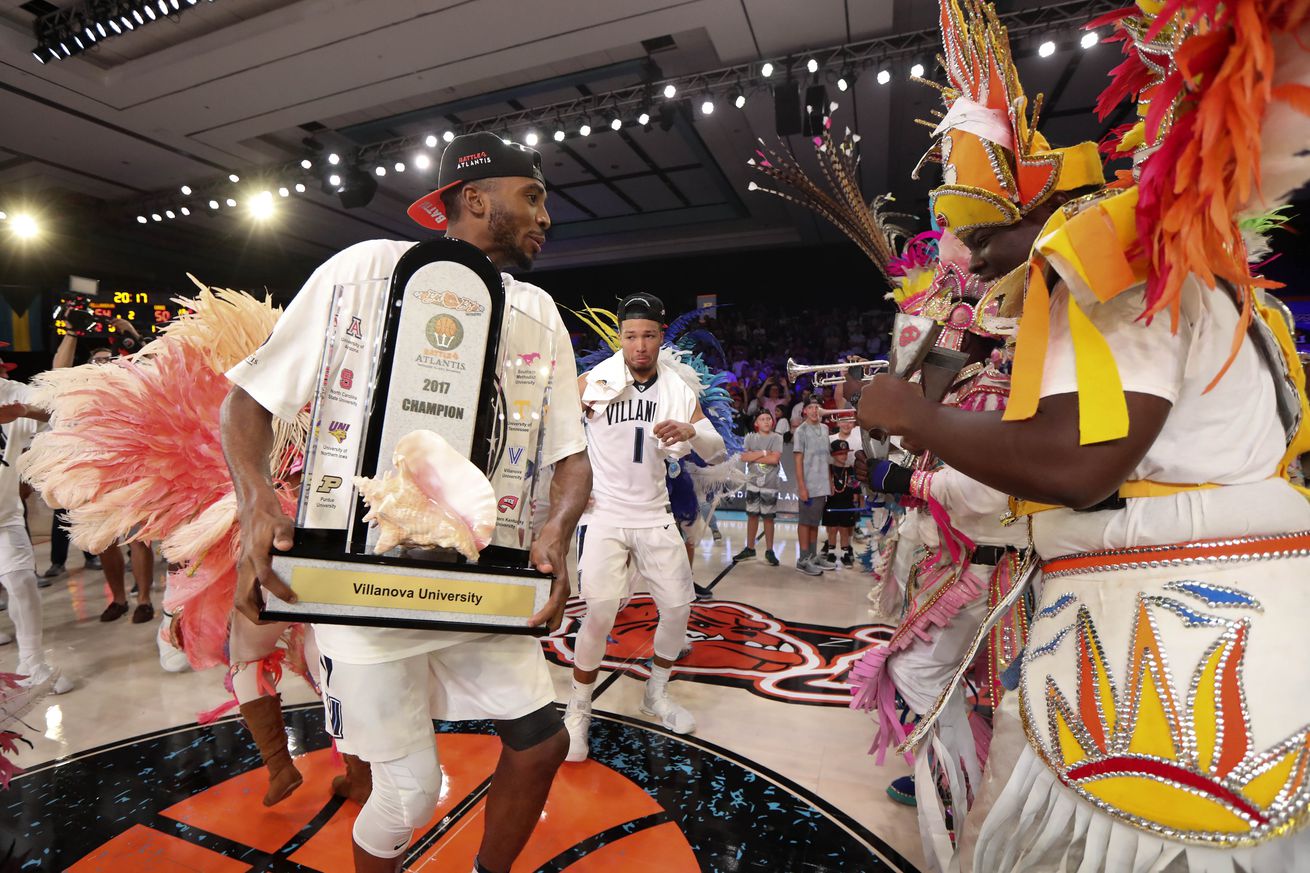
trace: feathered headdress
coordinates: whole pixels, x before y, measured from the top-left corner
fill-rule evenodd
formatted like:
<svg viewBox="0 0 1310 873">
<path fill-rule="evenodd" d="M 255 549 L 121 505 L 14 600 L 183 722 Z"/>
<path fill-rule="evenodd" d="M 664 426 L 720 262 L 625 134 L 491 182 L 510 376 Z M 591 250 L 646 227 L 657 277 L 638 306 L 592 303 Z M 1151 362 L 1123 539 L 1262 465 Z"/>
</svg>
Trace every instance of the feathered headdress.
<svg viewBox="0 0 1310 873">
<path fill-rule="evenodd" d="M 1036 128 L 1042 100 L 1039 94 L 1030 110 L 1011 55 L 1007 33 L 991 4 L 965 0 L 967 13 L 957 0 L 942 0 L 939 10 L 944 49 L 942 58 L 950 85 L 939 87 L 948 109 L 933 133 L 939 138 L 914 172 L 915 179 L 926 160 L 938 160 L 942 165 L 943 184 L 930 193 L 930 208 L 936 225 L 960 235 L 976 228 L 1014 224 L 1058 190 L 1072 190 L 1105 182 L 1097 144 L 1088 141 L 1068 148 L 1051 148 Z"/>
<path fill-rule="evenodd" d="M 895 200 L 890 194 L 878 196 L 868 203 L 864 201 L 858 179 L 858 158 L 855 147 L 861 137 L 847 129 L 840 143 L 832 138 L 830 117 L 825 117 L 823 134 L 814 138 L 816 154 L 823 177 L 823 184 L 810 178 L 801 167 L 794 154 L 783 143 L 775 150 L 761 140 L 756 156 L 747 162 L 758 171 L 790 188 L 791 192 L 776 190 L 750 182 L 747 189 L 773 195 L 816 212 L 855 243 L 892 285 L 896 284 L 886 266 L 897 257 L 899 246 L 912 235 L 916 221 L 913 216 L 888 211 L 887 206 Z"/>
</svg>

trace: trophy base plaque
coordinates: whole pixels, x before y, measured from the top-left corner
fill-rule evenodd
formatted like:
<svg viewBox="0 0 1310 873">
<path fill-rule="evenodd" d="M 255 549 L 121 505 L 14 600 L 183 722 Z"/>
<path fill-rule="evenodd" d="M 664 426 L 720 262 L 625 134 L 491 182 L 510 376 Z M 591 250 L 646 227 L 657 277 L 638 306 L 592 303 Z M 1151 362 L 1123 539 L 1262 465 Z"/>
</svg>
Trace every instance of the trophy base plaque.
<svg viewBox="0 0 1310 873">
<path fill-rule="evenodd" d="M 375 555 L 353 561 L 351 554 L 326 558 L 273 554 L 272 568 L 296 593 L 298 601 L 290 604 L 266 592 L 261 618 L 270 620 L 385 627 L 396 627 L 480 633 L 504 633 L 543 636 L 549 632 L 545 626 L 528 627 L 527 620 L 547 604 L 552 578 L 535 570 L 467 564 L 444 564 L 400 558 L 378 559 Z"/>
</svg>

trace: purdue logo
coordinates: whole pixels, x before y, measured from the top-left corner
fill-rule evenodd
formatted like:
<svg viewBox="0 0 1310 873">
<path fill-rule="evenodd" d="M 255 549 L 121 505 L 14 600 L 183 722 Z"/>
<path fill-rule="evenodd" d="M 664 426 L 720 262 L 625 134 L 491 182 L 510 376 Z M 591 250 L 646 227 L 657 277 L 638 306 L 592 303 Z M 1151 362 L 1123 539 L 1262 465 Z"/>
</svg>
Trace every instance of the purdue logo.
<svg viewBox="0 0 1310 873">
<path fill-rule="evenodd" d="M 317 493 L 330 493 L 340 487 L 343 483 L 343 478 L 329 475 L 323 475 L 319 486 L 316 490 Z"/>
<path fill-rule="evenodd" d="M 462 341 L 464 334 L 463 328 L 459 320 L 448 314 L 442 314 L 429 320 L 426 327 L 426 334 L 429 344 L 435 349 L 443 351 L 451 351 L 458 347 Z"/>
</svg>

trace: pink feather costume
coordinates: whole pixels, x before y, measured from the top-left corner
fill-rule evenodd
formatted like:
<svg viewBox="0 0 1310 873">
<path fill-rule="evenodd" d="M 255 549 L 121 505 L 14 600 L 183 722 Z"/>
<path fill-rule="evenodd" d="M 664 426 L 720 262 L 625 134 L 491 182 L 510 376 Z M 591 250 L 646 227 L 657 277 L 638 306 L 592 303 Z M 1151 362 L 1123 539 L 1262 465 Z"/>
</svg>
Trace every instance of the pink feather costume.
<svg viewBox="0 0 1310 873">
<path fill-rule="evenodd" d="M 21 466 L 24 477 L 38 487 L 51 505 L 69 510 L 71 538 L 78 547 L 97 554 L 119 541 L 161 541 L 161 551 L 171 565 L 164 608 L 175 615 L 173 635 L 196 670 L 229 663 L 228 643 L 239 543 L 235 496 L 219 438 L 220 407 L 230 388 L 225 371 L 256 350 L 281 315 L 268 298 L 261 302 L 246 294 L 227 290 L 212 291 L 193 278 L 201 292 L 194 298 L 177 300 L 192 311 L 169 325 L 163 335 L 134 355 L 105 365 L 89 365 L 47 372 L 36 378 L 33 403 L 52 411 L 50 431 L 37 435 Z M 269 465 L 284 511 L 294 514 L 297 493 L 290 481 L 304 447 L 309 415 L 304 411 L 294 423 L 275 422 L 276 438 Z M 303 654 L 304 628 L 289 625 L 282 634 L 283 647 L 268 653 L 259 673 L 276 681 L 284 662 L 313 685 Z"/>
</svg>

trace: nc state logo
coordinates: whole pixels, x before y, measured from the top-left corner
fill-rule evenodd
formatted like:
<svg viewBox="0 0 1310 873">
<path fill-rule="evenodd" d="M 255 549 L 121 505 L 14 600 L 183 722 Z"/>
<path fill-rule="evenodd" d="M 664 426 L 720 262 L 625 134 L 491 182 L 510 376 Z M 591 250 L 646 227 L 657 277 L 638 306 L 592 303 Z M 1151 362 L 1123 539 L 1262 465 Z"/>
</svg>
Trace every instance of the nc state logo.
<svg viewBox="0 0 1310 873">
<path fill-rule="evenodd" d="M 353 387 L 353 371 L 349 369 L 343 369 L 340 374 L 339 384 L 342 389 L 349 390 Z"/>
<path fill-rule="evenodd" d="M 904 348 L 920 338 L 921 332 L 917 326 L 909 325 L 902 332 L 899 339 L 899 345 Z"/>
<path fill-rule="evenodd" d="M 508 512 L 517 507 L 519 500 L 518 496 L 504 496 L 498 502 L 498 508 L 499 512 L 504 513 Z"/>
</svg>

